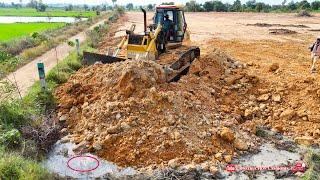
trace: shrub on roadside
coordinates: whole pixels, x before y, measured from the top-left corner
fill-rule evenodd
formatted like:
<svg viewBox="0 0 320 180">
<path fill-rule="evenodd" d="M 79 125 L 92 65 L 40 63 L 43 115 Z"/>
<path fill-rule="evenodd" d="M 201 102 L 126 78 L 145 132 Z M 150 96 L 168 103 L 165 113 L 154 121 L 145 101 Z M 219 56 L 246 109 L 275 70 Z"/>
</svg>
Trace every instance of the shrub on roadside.
<svg viewBox="0 0 320 180">
<path fill-rule="evenodd" d="M 306 159 L 308 166 L 309 167 L 307 171 L 302 178 L 304 180 L 313 180 L 320 179 L 320 153 L 310 152 L 308 155 L 307 159 Z"/>
<path fill-rule="evenodd" d="M 5 146 L 3 147 L 14 148 L 18 146 L 19 146 L 19 145 L 21 141 L 21 136 L 20 132 L 16 129 L 12 128 L 14 129 L 7 130 L 3 130 L 5 131 L 0 134 L 0 145 Z"/>
<path fill-rule="evenodd" d="M 72 60 L 74 61 L 69 61 L 67 62 L 68 68 L 69 66 L 72 70 L 77 71 L 81 68 L 82 68 L 82 65 L 80 61 L 78 60 Z M 79 57 L 79 59 L 82 59 L 82 57 Z"/>
<path fill-rule="evenodd" d="M 42 113 L 46 113 L 49 110 L 53 109 L 55 107 L 56 103 L 55 99 L 52 93 L 52 91 L 47 89 L 48 90 L 43 90 L 38 92 L 36 95 L 35 100 L 36 106 L 40 107 L 39 108 L 39 109 L 43 109 L 45 111 Z"/>
<path fill-rule="evenodd" d="M 53 175 L 52 175 L 45 169 L 39 164 L 33 161 L 24 158 L 17 154 L 12 154 L 6 153 L 2 151 L 1 153 L 0 151 L 0 179 L 9 179 L 7 180 L 14 179 L 32 179 L 37 180 L 46 179 L 48 180 L 53 179 Z"/>
<path fill-rule="evenodd" d="M 63 72 L 59 72 L 59 73 L 55 71 L 52 71 L 48 73 L 47 78 L 48 81 L 51 81 L 57 84 L 61 84 L 67 82 L 67 77 L 65 73 Z"/>
<path fill-rule="evenodd" d="M 1 102 L 0 105 L 0 124 L 2 124 L 4 126 L 19 128 L 20 126 L 25 124 L 27 123 L 29 119 L 29 115 L 25 109 L 22 104 L 19 100 L 14 100 L 16 101 L 6 102 Z"/>
<path fill-rule="evenodd" d="M 4 51 L 0 51 L 0 62 L 2 62 L 12 57 L 12 56 Z"/>
<path fill-rule="evenodd" d="M 1 49 L 6 52 L 13 55 L 17 55 L 23 51 L 25 49 L 33 47 L 37 45 L 37 43 L 33 38 L 29 37 L 25 37 L 17 40 L 14 40 L 0 44 L 0 49 Z"/>
</svg>

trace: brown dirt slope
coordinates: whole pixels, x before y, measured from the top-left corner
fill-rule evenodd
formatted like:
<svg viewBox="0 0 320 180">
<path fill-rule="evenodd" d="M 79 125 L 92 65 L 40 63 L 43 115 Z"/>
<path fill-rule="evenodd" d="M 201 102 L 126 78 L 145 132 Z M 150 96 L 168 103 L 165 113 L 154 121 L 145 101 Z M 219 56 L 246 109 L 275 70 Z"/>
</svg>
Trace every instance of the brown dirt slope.
<svg viewBox="0 0 320 180">
<path fill-rule="evenodd" d="M 240 63 L 227 56 L 219 51 L 215 50 L 209 54 L 194 62 L 190 74 L 184 77 L 177 83 L 165 83 L 163 68 L 154 62 L 140 61 L 129 61 L 107 65 L 95 65 L 81 70 L 70 78 L 68 82 L 55 91 L 60 104 L 60 116 L 65 116 L 74 142 L 84 146 L 89 150 L 97 152 L 99 156 L 123 166 L 145 167 L 149 165 L 157 165 L 166 164 L 173 159 L 183 164 L 208 162 L 213 163 L 218 162 L 229 162 L 236 153 L 236 149 L 240 150 L 255 149 L 257 146 L 255 134 L 255 125 L 251 121 L 247 121 L 241 116 L 242 112 L 238 105 L 246 100 L 246 95 L 255 85 L 259 81 L 253 76 L 248 76 Z"/>
</svg>

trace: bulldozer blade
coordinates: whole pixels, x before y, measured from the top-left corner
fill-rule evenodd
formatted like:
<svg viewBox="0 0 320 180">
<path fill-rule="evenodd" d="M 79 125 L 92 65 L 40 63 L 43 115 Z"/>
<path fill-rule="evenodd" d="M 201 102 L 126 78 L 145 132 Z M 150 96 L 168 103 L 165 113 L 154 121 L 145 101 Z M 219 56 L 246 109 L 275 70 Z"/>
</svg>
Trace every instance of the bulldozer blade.
<svg viewBox="0 0 320 180">
<path fill-rule="evenodd" d="M 177 73 L 173 74 L 173 76 L 168 78 L 167 82 L 175 82 L 179 81 L 182 76 L 186 75 L 189 71 L 190 67 L 192 63 L 196 58 L 200 57 L 200 51 L 199 47 L 191 47 L 189 50 L 180 55 L 179 59 L 170 66 L 170 68 L 177 71 Z"/>
<path fill-rule="evenodd" d="M 88 52 L 83 52 L 83 65 L 92 65 L 98 62 L 100 62 L 104 64 L 109 64 L 117 62 L 125 61 L 126 59 L 115 57 L 107 55 L 94 53 Z"/>
</svg>

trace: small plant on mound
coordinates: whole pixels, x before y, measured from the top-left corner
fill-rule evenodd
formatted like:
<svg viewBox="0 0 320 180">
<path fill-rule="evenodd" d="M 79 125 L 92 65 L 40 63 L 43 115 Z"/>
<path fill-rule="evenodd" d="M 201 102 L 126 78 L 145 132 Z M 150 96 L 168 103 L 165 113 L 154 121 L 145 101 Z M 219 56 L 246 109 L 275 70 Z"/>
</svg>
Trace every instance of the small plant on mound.
<svg viewBox="0 0 320 180">
<path fill-rule="evenodd" d="M 300 17 L 312 17 L 312 15 L 306 10 L 301 10 L 298 14 L 297 16 Z"/>
</svg>

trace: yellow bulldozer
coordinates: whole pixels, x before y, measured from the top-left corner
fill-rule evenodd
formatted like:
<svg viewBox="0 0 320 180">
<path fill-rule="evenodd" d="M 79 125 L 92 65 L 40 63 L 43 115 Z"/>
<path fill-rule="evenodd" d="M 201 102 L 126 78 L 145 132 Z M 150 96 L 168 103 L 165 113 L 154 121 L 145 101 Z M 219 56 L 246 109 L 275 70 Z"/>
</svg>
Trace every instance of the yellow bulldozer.
<svg viewBox="0 0 320 180">
<path fill-rule="evenodd" d="M 191 63 L 200 56 L 200 51 L 199 47 L 190 47 L 182 44 L 185 39 L 187 24 L 182 6 L 170 5 L 162 5 L 156 7 L 156 11 L 153 19 L 153 23 L 148 26 L 147 23 L 147 14 L 145 10 L 141 9 L 144 15 L 144 34 L 135 34 L 135 24 L 131 25 L 130 29 L 126 30 L 126 34 L 113 52 L 110 52 L 106 55 L 87 52 L 82 53 L 84 57 L 83 64 L 86 65 L 91 65 L 97 62 L 101 62 L 105 64 L 119 62 L 129 59 L 133 60 L 142 59 L 155 61 L 162 65 L 168 74 L 167 79 L 168 82 L 178 81 L 182 75 L 188 73 Z M 125 57 L 120 57 L 118 53 L 125 50 Z"/>
</svg>

